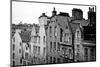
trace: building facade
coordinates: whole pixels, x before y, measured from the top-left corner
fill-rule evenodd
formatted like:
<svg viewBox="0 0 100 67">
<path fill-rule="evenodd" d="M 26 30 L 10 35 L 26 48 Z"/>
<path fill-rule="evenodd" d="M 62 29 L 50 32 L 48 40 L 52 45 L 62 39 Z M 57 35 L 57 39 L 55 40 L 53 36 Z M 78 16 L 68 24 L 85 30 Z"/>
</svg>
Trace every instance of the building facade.
<svg viewBox="0 0 100 67">
<path fill-rule="evenodd" d="M 16 31 L 13 37 L 12 36 L 11 47 L 11 66 L 21 65 L 21 62 L 20 64 L 22 57 L 22 40 L 19 33 L 21 33 L 21 30 L 16 30 Z"/>
<path fill-rule="evenodd" d="M 52 10 L 52 15 L 54 15 L 50 18 L 50 22 L 48 26 L 47 35 L 47 51 L 46 49 L 47 53 L 47 63 L 61 63 L 68 62 L 72 62 L 73 58 L 73 50 L 72 46 L 73 48 L 72 41 L 72 37 L 71 30 L 69 26 L 69 19 L 68 21 L 69 18 L 67 13 L 61 13 L 58 15 L 56 14 L 55 7 L 53 12 Z"/>
<path fill-rule="evenodd" d="M 87 20 L 83 18 L 83 11 L 80 9 L 76 9 L 75 7 L 72 11 L 72 17 L 70 17 L 68 13 L 62 12 L 61 11 L 58 15 L 56 10 L 54 7 L 54 10 L 52 11 L 52 15 L 53 16 L 49 17 L 44 13 L 38 18 L 39 22 L 39 24 L 27 25 L 27 24 L 22 25 L 22 24 L 17 25 L 13 25 L 13 29 L 11 39 L 11 66 L 24 65 L 44 64 L 48 64 L 63 63 L 78 62 L 91 61 L 95 61 L 96 59 L 96 19 L 96 13 L 94 10 L 94 8 L 89 8 L 88 17 L 88 19 Z"/>
</svg>

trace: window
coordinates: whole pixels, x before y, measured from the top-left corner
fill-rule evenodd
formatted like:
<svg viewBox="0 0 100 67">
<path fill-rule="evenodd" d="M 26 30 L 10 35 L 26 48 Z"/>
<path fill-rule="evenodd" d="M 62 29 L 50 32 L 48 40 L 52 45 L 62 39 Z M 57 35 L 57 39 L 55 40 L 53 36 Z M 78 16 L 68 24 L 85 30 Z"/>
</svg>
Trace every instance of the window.
<svg viewBox="0 0 100 67">
<path fill-rule="evenodd" d="M 60 58 L 57 58 L 57 62 L 60 63 Z"/>
<path fill-rule="evenodd" d="M 50 53 L 52 50 L 52 42 L 50 42 Z"/>
<path fill-rule="evenodd" d="M 52 32 L 52 27 L 50 25 L 50 29 L 49 31 L 50 37 Z"/>
<path fill-rule="evenodd" d="M 38 43 L 40 43 L 40 35 L 39 38 Z"/>
<path fill-rule="evenodd" d="M 62 43 L 62 38 L 63 32 L 62 28 L 60 28 L 60 40 Z"/>
<path fill-rule="evenodd" d="M 13 52 L 15 49 L 15 44 L 13 44 Z"/>
<path fill-rule="evenodd" d="M 81 47 L 79 45 L 79 44 L 77 44 L 77 48 Z"/>
<path fill-rule="evenodd" d="M 13 66 L 15 66 L 15 61 L 13 61 Z"/>
<path fill-rule="evenodd" d="M 69 58 L 72 57 L 72 51 L 73 50 L 69 49 Z"/>
<path fill-rule="evenodd" d="M 34 36 L 34 43 L 37 43 L 37 38 L 38 37 Z"/>
<path fill-rule="evenodd" d="M 66 55 L 65 54 L 65 49 L 66 48 L 62 47 L 62 54 Z"/>
<path fill-rule="evenodd" d="M 65 35 L 65 40 L 64 38 L 65 42 L 67 42 L 68 43 L 71 39 L 70 33 L 65 33 L 64 37 Z"/>
<path fill-rule="evenodd" d="M 50 57 L 50 63 L 52 63 L 52 57 Z"/>
<path fill-rule="evenodd" d="M 53 61 L 53 63 L 56 63 L 56 58 L 54 56 Z"/>
<path fill-rule="evenodd" d="M 80 52 L 80 46 L 81 45 L 77 44 L 77 52 Z"/>
<path fill-rule="evenodd" d="M 21 41 L 20 43 L 20 47 L 22 45 Z"/>
<path fill-rule="evenodd" d="M 21 49 L 19 49 L 19 53 L 21 53 Z"/>
<path fill-rule="evenodd" d="M 15 42 L 15 38 L 13 38 L 13 42 Z"/>
<path fill-rule="evenodd" d="M 58 51 L 60 51 L 60 44 L 58 42 Z"/>
<path fill-rule="evenodd" d="M 66 26 L 66 29 L 68 29 L 68 26 Z"/>
<path fill-rule="evenodd" d="M 79 31 L 77 31 L 77 39 L 79 42 Z"/>
<path fill-rule="evenodd" d="M 40 55 L 40 47 L 38 47 L 38 55 Z"/>
<path fill-rule="evenodd" d="M 23 61 L 23 65 L 26 65 L 26 61 Z"/>
<path fill-rule="evenodd" d="M 15 53 L 13 53 L 13 59 L 15 59 Z"/>
<path fill-rule="evenodd" d="M 46 50 L 45 46 L 43 50 L 44 52 L 44 56 L 46 52 Z"/>
<path fill-rule="evenodd" d="M 57 36 L 57 27 L 55 25 L 54 33 L 55 39 Z"/>
<path fill-rule="evenodd" d="M 88 49 L 86 48 L 84 49 L 85 55 L 85 61 L 88 61 Z"/>
<path fill-rule="evenodd" d="M 95 51 L 92 47 L 90 50 L 90 59 L 92 62 L 95 58 Z"/>
<path fill-rule="evenodd" d="M 56 42 L 54 42 L 54 50 L 56 50 Z"/>
<path fill-rule="evenodd" d="M 25 53 L 25 59 L 28 59 L 28 53 Z"/>
<path fill-rule="evenodd" d="M 45 35 L 43 38 L 44 46 L 45 44 Z"/>
<path fill-rule="evenodd" d="M 35 46 L 33 46 L 33 52 L 35 55 Z"/>
<path fill-rule="evenodd" d="M 67 40 L 69 43 L 69 37 L 70 37 L 68 32 L 67 35 Z"/>
<path fill-rule="evenodd" d="M 77 61 L 80 61 L 80 56 L 78 52 L 76 56 L 77 56 Z"/>
<path fill-rule="evenodd" d="M 28 50 L 28 46 L 26 46 L 26 50 Z"/>
<path fill-rule="evenodd" d="M 20 64 L 22 64 L 22 59 L 20 59 Z"/>
</svg>

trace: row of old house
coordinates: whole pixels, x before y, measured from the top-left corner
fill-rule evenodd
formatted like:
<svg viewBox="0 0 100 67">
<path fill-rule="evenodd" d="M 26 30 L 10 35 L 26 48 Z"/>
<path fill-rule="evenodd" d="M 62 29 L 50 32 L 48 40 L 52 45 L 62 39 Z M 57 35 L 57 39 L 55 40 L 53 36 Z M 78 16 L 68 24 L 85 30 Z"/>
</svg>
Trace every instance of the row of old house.
<svg viewBox="0 0 100 67">
<path fill-rule="evenodd" d="M 39 24 L 37 25 L 32 25 L 30 29 L 26 28 L 25 29 L 21 28 L 15 28 L 15 26 L 11 27 L 14 29 L 12 32 L 14 31 L 13 35 L 11 35 L 11 66 L 15 65 L 25 65 L 42 64 L 63 63 L 78 62 L 91 61 L 95 61 L 96 59 L 96 20 L 95 22 L 96 13 L 94 10 L 94 8 L 90 8 L 89 6 L 88 17 L 88 18 L 86 21 L 83 17 L 83 11 L 80 9 L 74 8 L 72 11 L 72 17 L 70 17 L 68 13 L 62 12 L 61 11 L 58 15 L 57 12 L 54 8 L 52 12 L 52 16 L 50 17 L 49 17 L 44 13 L 38 18 L 39 22 Z"/>
</svg>

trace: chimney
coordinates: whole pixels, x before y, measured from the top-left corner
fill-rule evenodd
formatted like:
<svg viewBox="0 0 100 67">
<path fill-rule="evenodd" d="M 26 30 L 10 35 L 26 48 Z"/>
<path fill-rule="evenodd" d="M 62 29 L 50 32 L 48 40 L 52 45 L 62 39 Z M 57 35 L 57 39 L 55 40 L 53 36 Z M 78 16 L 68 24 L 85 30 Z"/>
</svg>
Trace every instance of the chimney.
<svg viewBox="0 0 100 67">
<path fill-rule="evenodd" d="M 90 19 L 90 24 L 96 24 L 96 12 L 94 11 L 94 7 L 90 8 L 89 6 L 88 17 L 89 21 Z"/>
<path fill-rule="evenodd" d="M 75 20 L 79 20 L 83 19 L 83 11 L 81 9 L 73 8 L 72 11 L 72 16 L 74 19 Z"/>
<path fill-rule="evenodd" d="M 55 6 L 52 12 L 52 16 L 55 16 L 57 12 L 55 9 Z"/>
</svg>

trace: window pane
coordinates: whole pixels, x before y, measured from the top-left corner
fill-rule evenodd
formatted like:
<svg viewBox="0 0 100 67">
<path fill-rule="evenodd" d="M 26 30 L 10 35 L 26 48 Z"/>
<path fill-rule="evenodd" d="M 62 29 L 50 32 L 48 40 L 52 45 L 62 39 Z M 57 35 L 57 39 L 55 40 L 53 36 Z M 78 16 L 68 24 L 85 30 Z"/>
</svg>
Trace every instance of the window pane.
<svg viewBox="0 0 100 67">
<path fill-rule="evenodd" d="M 54 42 L 54 50 L 56 50 L 56 42 Z"/>
<path fill-rule="evenodd" d="M 13 44 L 13 52 L 15 49 L 15 44 Z"/>
<path fill-rule="evenodd" d="M 15 59 L 15 53 L 13 53 L 13 59 Z"/>
</svg>

